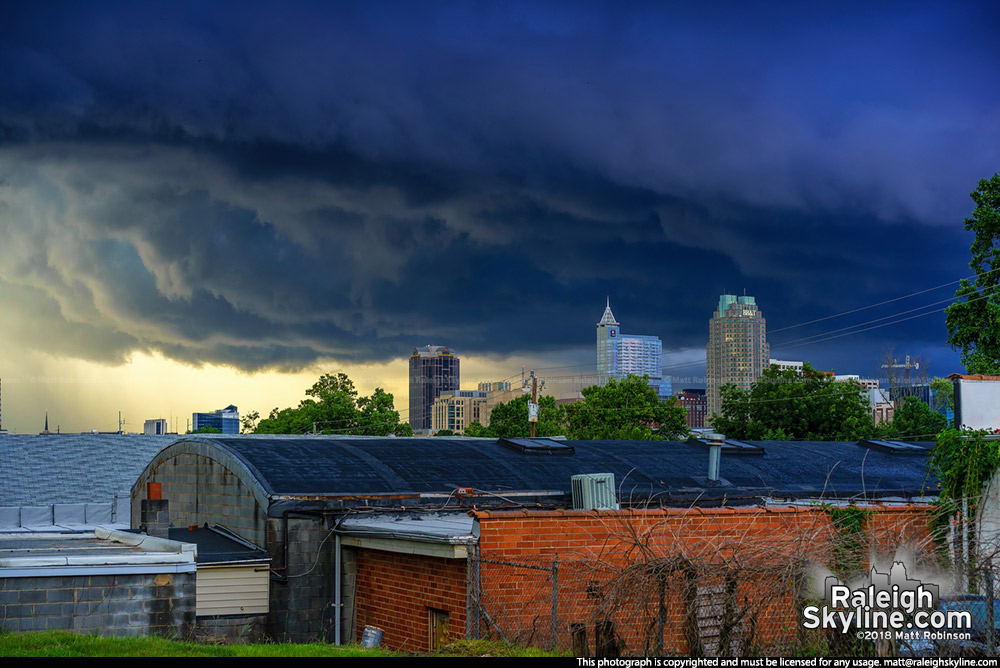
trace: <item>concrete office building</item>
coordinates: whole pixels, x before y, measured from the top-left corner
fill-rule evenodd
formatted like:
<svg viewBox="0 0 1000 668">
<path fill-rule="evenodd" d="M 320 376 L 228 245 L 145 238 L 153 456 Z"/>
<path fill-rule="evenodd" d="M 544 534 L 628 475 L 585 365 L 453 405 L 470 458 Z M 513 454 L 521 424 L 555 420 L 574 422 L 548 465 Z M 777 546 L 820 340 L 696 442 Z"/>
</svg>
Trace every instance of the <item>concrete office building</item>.
<svg viewBox="0 0 1000 668">
<path fill-rule="evenodd" d="M 168 433 L 168 424 L 166 419 L 158 419 L 144 420 L 143 435 L 164 435 Z"/>
<path fill-rule="evenodd" d="M 790 361 L 786 360 L 770 359 L 768 365 L 777 366 L 780 371 L 788 370 L 790 369 L 795 371 L 799 374 L 803 373 L 804 365 L 804 361 Z"/>
<path fill-rule="evenodd" d="M 707 390 L 709 419 L 721 410 L 720 389 L 723 385 L 731 384 L 748 391 L 752 383 L 756 381 L 769 366 L 769 346 L 766 341 L 766 322 L 752 296 L 724 295 L 720 296 L 718 307 L 709 323 L 709 342 L 706 349 Z"/>
<path fill-rule="evenodd" d="M 414 433 L 431 433 L 434 401 L 444 392 L 459 390 L 460 379 L 459 366 L 460 360 L 452 351 L 442 346 L 428 345 L 421 348 L 414 348 L 409 360 L 409 421 Z"/>
<path fill-rule="evenodd" d="M 475 422 L 482 424 L 487 392 L 476 390 L 455 390 L 442 393 L 434 402 L 432 409 L 432 431 L 450 430 L 456 434 L 463 434 L 466 428 L 470 423 Z"/>
</svg>

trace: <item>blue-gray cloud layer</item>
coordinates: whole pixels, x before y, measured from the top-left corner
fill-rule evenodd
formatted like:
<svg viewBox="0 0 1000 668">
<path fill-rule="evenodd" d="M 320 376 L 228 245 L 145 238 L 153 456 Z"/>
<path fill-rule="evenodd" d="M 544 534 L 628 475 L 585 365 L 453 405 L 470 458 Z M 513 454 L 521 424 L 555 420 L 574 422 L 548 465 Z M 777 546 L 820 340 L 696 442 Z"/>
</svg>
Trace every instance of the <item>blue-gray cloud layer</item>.
<svg viewBox="0 0 1000 668">
<path fill-rule="evenodd" d="M 965 276 L 969 239 L 962 229 L 970 189 L 1000 163 L 1000 90 L 983 82 L 996 79 L 1000 51 L 987 29 L 999 17 L 989 5 L 786 7 L 702 10 L 561 3 L 339 3 L 25 4 L 0 8 L 0 307 L 10 341 L 60 354 L 117 363 L 136 350 L 157 351 L 184 362 L 215 361 L 247 369 L 299 367 L 325 355 L 354 361 L 395 359 L 414 346 L 439 341 L 466 353 L 497 354 L 588 345 L 607 293 L 629 332 L 659 334 L 668 348 L 699 347 L 721 290 L 755 293 L 773 327 L 804 321 Z M 936 316 L 840 341 L 830 364 L 890 337 L 897 350 L 941 345 L 943 320 Z"/>
</svg>

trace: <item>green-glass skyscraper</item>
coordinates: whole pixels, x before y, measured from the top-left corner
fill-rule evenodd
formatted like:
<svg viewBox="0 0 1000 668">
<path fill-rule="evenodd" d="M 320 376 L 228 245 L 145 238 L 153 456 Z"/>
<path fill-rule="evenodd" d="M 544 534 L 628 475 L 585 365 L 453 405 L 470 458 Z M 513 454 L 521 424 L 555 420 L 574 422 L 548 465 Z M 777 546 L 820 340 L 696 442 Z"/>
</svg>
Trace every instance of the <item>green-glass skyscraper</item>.
<svg viewBox="0 0 1000 668">
<path fill-rule="evenodd" d="M 770 358 L 769 347 L 766 341 L 766 322 L 753 296 L 720 295 L 718 307 L 709 323 L 709 340 L 706 351 L 706 362 L 707 408 L 709 416 L 719 413 L 721 405 L 720 389 L 723 385 L 732 384 L 742 389 L 749 390 L 752 383 L 756 381 L 768 367 Z"/>
</svg>

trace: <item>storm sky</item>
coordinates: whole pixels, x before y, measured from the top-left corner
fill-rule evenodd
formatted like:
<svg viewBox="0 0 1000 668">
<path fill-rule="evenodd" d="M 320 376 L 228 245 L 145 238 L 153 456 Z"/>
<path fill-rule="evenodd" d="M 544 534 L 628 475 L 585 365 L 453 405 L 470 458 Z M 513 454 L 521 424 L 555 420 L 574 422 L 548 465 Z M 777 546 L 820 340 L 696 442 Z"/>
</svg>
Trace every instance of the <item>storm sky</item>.
<svg viewBox="0 0 1000 668">
<path fill-rule="evenodd" d="M 1000 169 L 1000 8 L 994 3 L 878 3 L 280 2 L 0 3 L 0 371 L 4 427 L 35 432 L 44 410 L 60 412 L 68 429 L 108 428 L 89 416 L 131 406 L 131 429 L 144 419 L 219 407 L 239 401 L 232 387 L 254 388 L 243 411 L 291 405 L 321 372 L 349 369 L 367 394 L 375 383 L 396 391 L 396 408 L 405 408 L 406 358 L 414 346 L 447 344 L 483 377 L 518 374 L 521 362 L 582 371 L 594 363 L 594 330 L 607 298 L 626 333 L 659 335 L 667 372 L 699 384 L 709 319 L 721 292 L 754 295 L 767 320 L 773 358 L 806 360 L 839 373 L 875 374 L 884 348 L 926 358 L 934 376 L 961 370 L 939 311 L 968 269 L 970 190 Z M 128 385 L 139 374 L 178 380 L 139 392 Z M 921 295 L 792 329 L 785 328 L 930 289 Z M 295 378 L 292 396 L 276 388 Z"/>
</svg>

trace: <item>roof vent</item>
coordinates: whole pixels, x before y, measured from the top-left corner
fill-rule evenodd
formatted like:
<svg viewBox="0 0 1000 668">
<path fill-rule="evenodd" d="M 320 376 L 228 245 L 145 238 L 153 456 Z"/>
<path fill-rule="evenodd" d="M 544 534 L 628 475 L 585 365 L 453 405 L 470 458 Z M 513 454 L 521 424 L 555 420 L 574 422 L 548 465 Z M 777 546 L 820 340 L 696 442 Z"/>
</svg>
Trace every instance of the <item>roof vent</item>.
<svg viewBox="0 0 1000 668">
<path fill-rule="evenodd" d="M 585 474 L 575 475 L 571 477 L 573 509 L 578 510 L 613 509 L 619 509 L 615 494 L 614 473 L 599 473 L 597 474 Z"/>
<path fill-rule="evenodd" d="M 914 444 L 898 441 L 870 440 L 862 440 L 857 442 L 859 446 L 894 455 L 924 455 L 928 453 L 928 449 Z"/>
<path fill-rule="evenodd" d="M 760 446 L 732 439 L 725 439 L 722 445 L 722 454 L 729 456 L 761 455 L 765 455 L 765 449 Z M 688 439 L 688 443 L 707 447 L 711 446 L 707 438 L 697 438 L 692 436 Z"/>
<path fill-rule="evenodd" d="M 718 484 L 719 480 L 719 472 L 722 447 L 725 441 L 724 435 L 716 433 L 707 434 L 707 440 L 709 447 L 709 464 L 707 477 L 710 483 L 714 484 Z"/>
<path fill-rule="evenodd" d="M 548 456 L 561 456 L 573 455 L 575 451 L 574 447 L 568 443 L 544 438 L 527 439 L 525 438 L 502 438 L 498 440 L 498 444 L 508 449 L 524 454 Z"/>
</svg>

